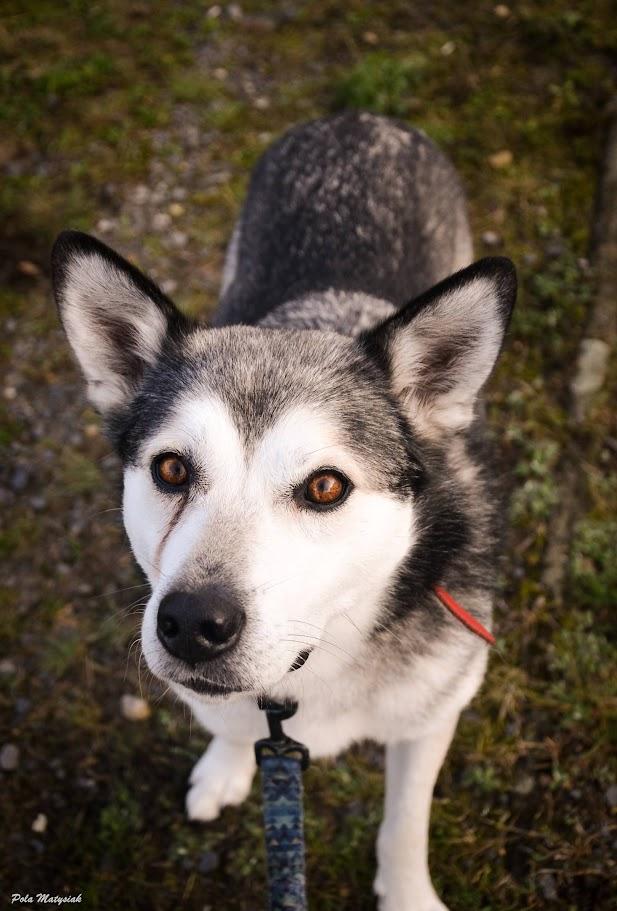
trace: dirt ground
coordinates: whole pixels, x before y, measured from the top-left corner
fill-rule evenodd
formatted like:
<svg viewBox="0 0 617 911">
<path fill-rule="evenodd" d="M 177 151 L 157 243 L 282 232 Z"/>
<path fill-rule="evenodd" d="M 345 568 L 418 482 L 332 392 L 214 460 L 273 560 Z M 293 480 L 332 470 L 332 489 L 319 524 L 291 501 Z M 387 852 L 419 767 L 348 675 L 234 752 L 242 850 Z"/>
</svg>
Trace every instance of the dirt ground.
<svg viewBox="0 0 617 911">
<path fill-rule="evenodd" d="M 17 6 L 0 2 L 0 480 L 2 583 L 0 598 L 0 895 L 8 908 L 12 893 L 78 895 L 86 909 L 155 911 L 264 908 L 265 882 L 258 786 L 247 804 L 208 826 L 190 825 L 182 814 L 187 774 L 208 740 L 149 676 L 138 655 L 139 616 L 148 592 L 130 557 L 119 517 L 120 470 L 86 401 L 50 299 L 48 255 L 55 233 L 66 226 L 90 231 L 135 260 L 188 312 L 206 317 L 216 303 L 223 253 L 252 165 L 271 140 L 293 123 L 350 105 L 393 114 L 421 127 L 445 148 L 462 174 L 469 196 L 478 255 L 498 251 L 514 258 L 522 289 L 505 354 L 489 391 L 489 416 L 504 484 L 513 491 L 497 618 L 498 642 L 484 687 L 466 712 L 436 789 L 430 857 L 437 887 L 453 911 L 610 908 L 615 869 L 617 778 L 614 755 L 616 709 L 614 611 L 617 600 L 617 364 L 575 436 L 582 504 L 571 542 L 563 600 L 543 583 L 548 528 L 555 509 L 569 494 L 562 470 L 574 432 L 568 408 L 568 386 L 597 280 L 588 258 L 595 189 L 615 76 L 617 21 L 609 1 L 532 0 L 522 4 L 387 1 L 379 4 L 323 0 L 207 5 L 196 0 L 31 2 Z M 381 751 L 366 743 L 331 763 L 315 763 L 305 777 L 310 906 L 321 911 L 362 911 L 373 908 L 374 845 L 383 793 Z M 127 721 L 120 709 L 121 696 L 142 692 L 152 710 L 145 721 Z"/>
</svg>

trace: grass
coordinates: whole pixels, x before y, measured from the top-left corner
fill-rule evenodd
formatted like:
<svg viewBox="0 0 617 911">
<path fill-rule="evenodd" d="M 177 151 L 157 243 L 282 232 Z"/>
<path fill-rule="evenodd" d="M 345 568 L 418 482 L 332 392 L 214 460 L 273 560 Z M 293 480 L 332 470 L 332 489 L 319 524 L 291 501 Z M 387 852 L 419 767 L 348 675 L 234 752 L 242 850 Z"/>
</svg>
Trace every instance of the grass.
<svg viewBox="0 0 617 911">
<path fill-rule="evenodd" d="M 499 645 L 482 692 L 466 713 L 438 785 L 433 815 L 432 864 L 437 885 L 452 909 L 608 909 L 614 865 L 607 791 L 615 781 L 613 605 L 616 597 L 617 427 L 610 391 L 600 394 L 579 439 L 586 508 L 575 531 L 566 600 L 557 605 L 541 583 L 549 516 L 561 495 L 558 470 L 573 432 L 567 413 L 567 389 L 595 282 L 586 262 L 596 173 L 612 84 L 611 60 L 617 49 L 617 26 L 608 0 L 529 2 L 500 19 L 490 3 L 420 5 L 394 0 L 375 6 L 314 0 L 281 13 L 276 4 L 246 0 L 243 19 L 209 15 L 202 3 L 161 0 L 155 12 L 138 0 L 56 4 L 38 1 L 4 10 L 0 19 L 0 276 L 1 356 L 14 397 L 0 399 L 0 439 L 5 463 L 28 467 L 28 486 L 4 502 L 0 549 L 5 570 L 0 616 L 3 652 L 14 660 L 16 672 L 0 676 L 0 707 L 22 755 L 17 773 L 4 775 L 0 804 L 6 838 L 0 877 L 13 891 L 84 892 L 84 908 L 249 910 L 264 905 L 264 861 L 257 785 L 247 805 L 208 827 L 189 826 L 182 814 L 186 777 L 207 739 L 145 678 L 140 682 L 152 695 L 152 718 L 137 725 L 120 719 L 121 693 L 140 691 L 133 645 L 143 593 L 120 528 L 118 471 L 96 429 L 96 419 L 77 394 L 78 381 L 49 300 L 47 253 L 55 232 L 68 225 L 96 231 L 148 268 L 158 280 L 175 279 L 177 302 L 194 313 L 206 313 L 215 301 L 222 256 L 253 164 L 269 142 L 292 122 L 353 105 L 414 121 L 450 153 L 467 187 L 479 256 L 484 232 L 493 231 L 518 266 L 521 291 L 506 350 L 490 390 L 489 415 L 503 476 L 513 493 L 498 620 Z M 380 752 L 364 744 L 335 762 L 314 764 L 306 778 L 309 879 L 313 905 L 326 911 L 373 908 L 374 845 L 383 791 Z M 153 216 L 180 202 L 168 232 L 152 228 Z M 40 811 L 49 818 L 46 834 L 32 833 L 31 822 Z M 172 229 L 187 235 L 186 246 L 168 245 Z M 494 168 L 492 155 L 509 150 L 511 162 Z M 148 189 L 144 206 L 133 201 L 140 184 Z M 18 265 L 25 260 L 39 268 L 33 275 Z M 609 391 L 617 381 L 613 363 Z"/>
<path fill-rule="evenodd" d="M 428 58 L 422 53 L 400 60 L 383 51 L 369 53 L 347 74 L 340 79 L 335 91 L 334 106 L 341 109 L 348 108 L 368 109 L 386 115 L 402 117 L 409 113 L 413 100 L 413 91 L 422 87 L 423 76 L 428 64 Z"/>
</svg>

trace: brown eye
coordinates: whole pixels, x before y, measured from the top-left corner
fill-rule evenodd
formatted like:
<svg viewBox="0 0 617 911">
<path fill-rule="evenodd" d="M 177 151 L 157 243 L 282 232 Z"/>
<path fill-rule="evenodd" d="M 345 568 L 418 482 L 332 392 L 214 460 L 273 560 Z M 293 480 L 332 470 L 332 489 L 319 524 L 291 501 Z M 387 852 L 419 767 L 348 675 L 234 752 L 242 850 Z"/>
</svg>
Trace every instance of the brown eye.
<svg viewBox="0 0 617 911">
<path fill-rule="evenodd" d="M 154 459 L 153 466 L 153 472 L 156 479 L 163 486 L 178 488 L 186 484 L 188 480 L 189 474 L 188 469 L 185 463 L 178 455 L 171 453 L 166 453 Z"/>
<path fill-rule="evenodd" d="M 336 505 L 344 499 L 350 488 L 350 484 L 346 477 L 339 472 L 329 469 L 320 469 L 308 478 L 304 486 L 304 499 L 309 505 L 320 507 L 328 507 Z"/>
</svg>

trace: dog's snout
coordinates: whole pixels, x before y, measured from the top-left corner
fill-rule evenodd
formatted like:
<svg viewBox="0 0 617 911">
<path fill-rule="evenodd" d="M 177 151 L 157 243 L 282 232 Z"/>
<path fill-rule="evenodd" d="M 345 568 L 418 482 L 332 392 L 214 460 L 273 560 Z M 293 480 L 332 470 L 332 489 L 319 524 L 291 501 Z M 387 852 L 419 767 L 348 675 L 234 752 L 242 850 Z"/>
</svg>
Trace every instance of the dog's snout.
<svg viewBox="0 0 617 911">
<path fill-rule="evenodd" d="M 191 592 L 173 592 L 166 595 L 159 605 L 157 620 L 157 633 L 159 639 L 167 651 L 175 657 L 192 665 L 211 660 L 230 650 L 237 643 L 245 621 L 245 613 L 239 598 L 231 592 L 214 585 Z"/>
</svg>

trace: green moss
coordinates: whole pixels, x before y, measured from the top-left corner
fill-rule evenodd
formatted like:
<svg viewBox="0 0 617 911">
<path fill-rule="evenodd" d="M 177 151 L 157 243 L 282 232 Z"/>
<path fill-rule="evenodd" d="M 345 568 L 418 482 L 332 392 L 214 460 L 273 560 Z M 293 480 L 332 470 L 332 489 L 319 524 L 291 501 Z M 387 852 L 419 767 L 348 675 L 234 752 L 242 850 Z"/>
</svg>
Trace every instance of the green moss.
<svg viewBox="0 0 617 911">
<path fill-rule="evenodd" d="M 617 519 L 602 520 L 587 518 L 579 523 L 574 540 L 572 568 L 573 595 L 577 604 L 590 608 L 607 608 L 617 600 Z"/>
<path fill-rule="evenodd" d="M 174 100 L 181 103 L 207 103 L 218 97 L 221 93 L 220 84 L 210 78 L 198 77 L 193 71 L 186 74 L 181 74 L 173 78 L 170 87 Z"/>
<path fill-rule="evenodd" d="M 374 52 L 366 55 L 360 63 L 348 74 L 342 77 L 334 89 L 334 107 L 339 108 L 361 108 L 388 115 L 403 116 L 408 113 L 412 92 L 421 85 L 428 61 L 424 54 L 418 52 L 403 59 L 398 59 L 385 52 Z"/>
</svg>

